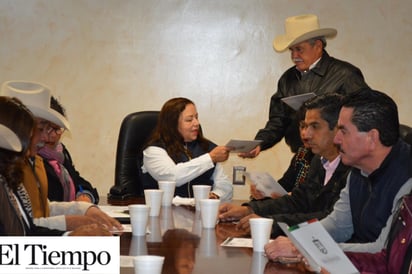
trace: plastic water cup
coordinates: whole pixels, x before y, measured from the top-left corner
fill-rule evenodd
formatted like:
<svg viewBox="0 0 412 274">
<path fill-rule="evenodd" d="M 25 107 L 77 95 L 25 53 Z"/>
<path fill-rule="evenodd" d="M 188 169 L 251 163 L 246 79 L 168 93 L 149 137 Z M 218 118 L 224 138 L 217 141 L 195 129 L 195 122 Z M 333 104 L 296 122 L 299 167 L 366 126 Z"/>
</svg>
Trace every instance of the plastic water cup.
<svg viewBox="0 0 412 274">
<path fill-rule="evenodd" d="M 148 217 L 150 208 L 146 205 L 140 204 L 133 204 L 128 206 L 130 218 L 132 229 L 132 234 L 135 236 L 142 236 L 146 234 L 146 229 L 148 221 Z"/>
<path fill-rule="evenodd" d="M 161 205 L 163 193 L 163 190 L 157 189 L 145 189 L 144 192 L 146 204 L 147 205 L 150 207 L 149 216 L 159 216 L 160 212 Z"/>
<path fill-rule="evenodd" d="M 134 268 L 134 273 L 137 274 L 161 274 L 164 261 L 164 257 L 162 256 L 148 255 L 140 255 L 142 256 L 137 256 L 133 258 Z"/>
<path fill-rule="evenodd" d="M 158 184 L 159 185 L 159 189 L 163 190 L 162 203 L 161 205 L 167 207 L 172 205 L 172 202 L 174 195 L 175 190 L 176 182 L 172 181 L 159 181 Z"/>
<path fill-rule="evenodd" d="M 201 210 L 200 205 L 200 200 L 203 199 L 207 199 L 209 198 L 209 194 L 211 190 L 211 186 L 207 185 L 194 185 L 193 187 L 193 191 L 195 200 L 195 204 L 196 210 Z"/>
<path fill-rule="evenodd" d="M 253 249 L 254 252 L 264 252 L 264 246 L 268 243 L 270 238 L 273 221 L 273 219 L 267 218 L 252 218 L 250 219 L 249 220 L 250 226 L 252 239 Z"/>
<path fill-rule="evenodd" d="M 201 215 L 202 225 L 203 228 L 215 228 L 216 224 L 217 218 L 220 202 L 220 200 L 214 199 L 201 199 L 200 202 L 201 212 L 200 210 Z"/>
</svg>

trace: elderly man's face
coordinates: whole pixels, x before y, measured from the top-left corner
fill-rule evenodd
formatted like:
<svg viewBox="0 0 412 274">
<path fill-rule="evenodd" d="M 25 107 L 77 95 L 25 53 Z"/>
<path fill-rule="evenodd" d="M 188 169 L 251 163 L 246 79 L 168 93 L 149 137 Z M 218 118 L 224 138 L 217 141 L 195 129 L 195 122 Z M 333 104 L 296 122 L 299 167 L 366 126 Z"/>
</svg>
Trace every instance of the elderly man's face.
<svg viewBox="0 0 412 274">
<path fill-rule="evenodd" d="M 322 56 L 322 52 L 323 48 L 321 40 L 316 40 L 313 46 L 307 41 L 302 42 L 298 44 L 291 46 L 289 49 L 291 53 L 291 58 L 294 63 L 299 71 L 304 71 L 308 70 L 311 65 Z"/>
</svg>

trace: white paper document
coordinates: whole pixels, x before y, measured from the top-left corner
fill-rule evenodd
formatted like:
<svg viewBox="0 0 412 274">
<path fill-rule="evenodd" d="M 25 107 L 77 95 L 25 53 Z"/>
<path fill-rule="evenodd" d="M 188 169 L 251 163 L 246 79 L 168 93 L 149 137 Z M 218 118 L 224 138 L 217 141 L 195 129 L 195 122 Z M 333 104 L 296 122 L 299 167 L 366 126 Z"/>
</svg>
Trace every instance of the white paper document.
<svg viewBox="0 0 412 274">
<path fill-rule="evenodd" d="M 256 189 L 262 192 L 267 197 L 271 197 L 271 193 L 276 193 L 280 195 L 284 195 L 288 194 L 286 190 L 268 173 L 266 172 L 246 172 L 246 177 L 250 180 L 252 184 L 256 185 Z"/>
<path fill-rule="evenodd" d="M 312 92 L 308 93 L 307 93 L 291 96 L 282 98 L 281 100 L 285 103 L 291 107 L 295 110 L 297 110 L 301 107 L 304 102 L 313 97 L 317 95 L 316 94 Z"/>
<path fill-rule="evenodd" d="M 250 151 L 257 147 L 262 141 L 260 140 L 238 140 L 232 139 L 224 146 L 232 148 L 230 152 L 241 153 L 245 153 Z"/>
<path fill-rule="evenodd" d="M 251 238 L 242 238 L 232 237 L 228 237 L 227 239 L 220 244 L 220 246 L 231 247 L 242 247 L 253 248 L 253 243 Z M 269 240 L 270 243 L 273 240 Z"/>
<path fill-rule="evenodd" d="M 338 245 L 318 220 L 314 219 L 294 226 L 289 227 L 286 223 L 278 222 L 278 224 L 300 252 L 306 258 L 313 269 L 318 270 L 322 267 L 329 271 L 330 273 L 339 274 L 354 274 L 359 272 L 354 266 Z"/>
<path fill-rule="evenodd" d="M 222 245 L 220 246 L 233 247 L 244 247 L 253 248 L 252 238 L 241 238 L 229 237 L 219 245 Z"/>
</svg>

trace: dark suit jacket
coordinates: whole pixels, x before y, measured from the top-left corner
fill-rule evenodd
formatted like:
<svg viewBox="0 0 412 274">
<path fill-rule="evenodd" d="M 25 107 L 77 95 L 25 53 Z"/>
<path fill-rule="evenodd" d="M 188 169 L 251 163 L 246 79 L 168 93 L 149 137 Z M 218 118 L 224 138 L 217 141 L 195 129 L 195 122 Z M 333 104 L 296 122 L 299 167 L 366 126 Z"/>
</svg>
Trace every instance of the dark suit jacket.
<svg viewBox="0 0 412 274">
<path fill-rule="evenodd" d="M 333 209 L 334 204 L 338 200 L 341 189 L 346 185 L 346 180 L 350 167 L 340 163 L 328 183 L 324 186 L 325 171 L 323 167 L 319 155 L 313 157 L 306 181 L 293 189 L 291 195 L 286 195 L 276 199 L 270 199 L 259 201 L 253 201 L 245 205 L 250 206 L 254 211 L 258 215 L 265 217 L 273 218 L 274 222 L 272 230 L 272 237 L 276 237 L 284 234 L 277 224 L 278 221 L 284 222 L 291 226 L 315 218 L 320 220 L 328 215 Z"/>
</svg>

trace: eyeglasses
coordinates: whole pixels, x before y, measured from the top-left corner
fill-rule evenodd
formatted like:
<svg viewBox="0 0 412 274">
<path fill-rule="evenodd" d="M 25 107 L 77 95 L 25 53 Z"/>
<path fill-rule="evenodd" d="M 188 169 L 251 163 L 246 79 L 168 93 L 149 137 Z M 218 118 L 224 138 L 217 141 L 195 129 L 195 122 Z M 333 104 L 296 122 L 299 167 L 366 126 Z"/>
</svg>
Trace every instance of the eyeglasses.
<svg viewBox="0 0 412 274">
<path fill-rule="evenodd" d="M 45 129 L 45 130 L 48 135 L 52 133 L 54 130 L 55 134 L 59 135 L 64 134 L 62 133 L 66 130 L 64 129 L 66 128 L 54 127 L 50 125 L 48 125 Z"/>
</svg>

